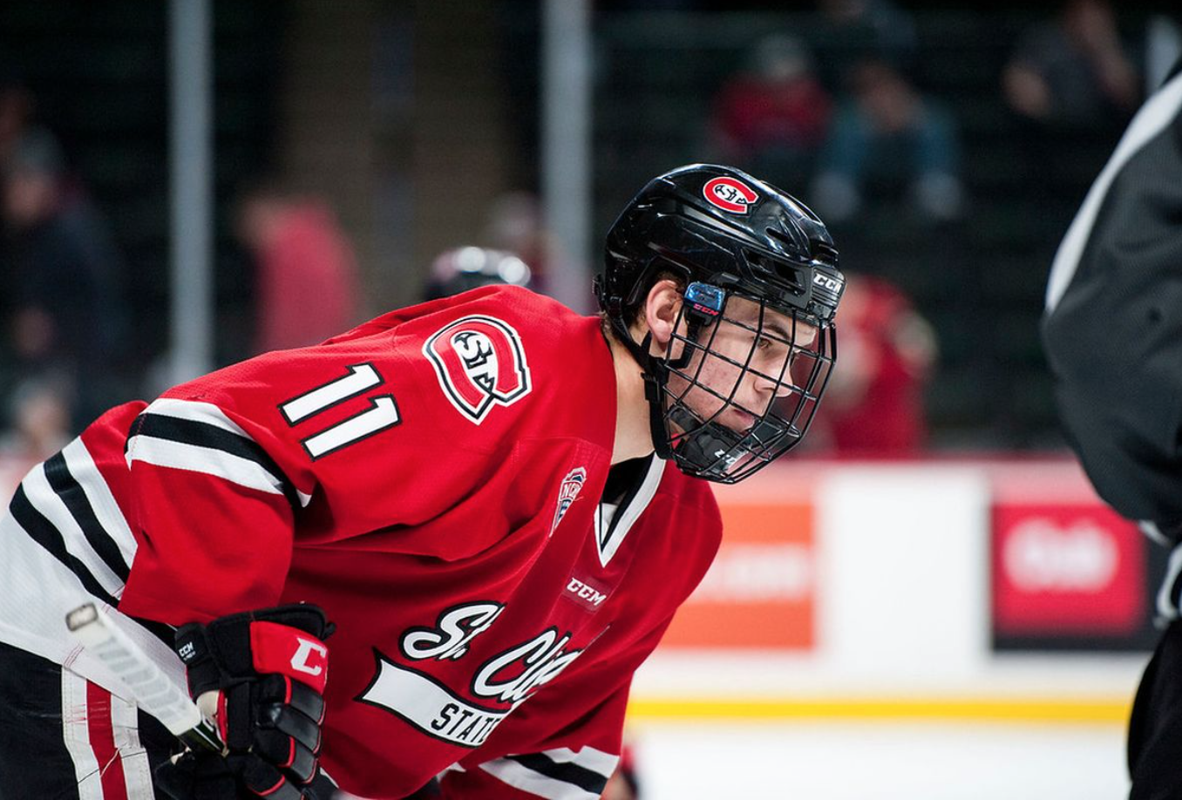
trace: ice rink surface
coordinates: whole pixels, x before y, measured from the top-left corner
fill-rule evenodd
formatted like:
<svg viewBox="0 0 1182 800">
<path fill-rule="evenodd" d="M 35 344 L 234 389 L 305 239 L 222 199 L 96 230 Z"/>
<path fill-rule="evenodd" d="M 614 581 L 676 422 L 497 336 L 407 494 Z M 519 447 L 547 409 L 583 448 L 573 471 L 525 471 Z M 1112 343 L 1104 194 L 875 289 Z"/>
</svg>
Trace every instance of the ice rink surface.
<svg viewBox="0 0 1182 800">
<path fill-rule="evenodd" d="M 646 800 L 1113 800 L 1127 796 L 1128 786 L 1124 763 L 1125 727 L 1109 723 L 1083 724 L 898 722 L 836 723 L 794 721 L 769 723 L 652 722 L 631 732 Z"/>
</svg>

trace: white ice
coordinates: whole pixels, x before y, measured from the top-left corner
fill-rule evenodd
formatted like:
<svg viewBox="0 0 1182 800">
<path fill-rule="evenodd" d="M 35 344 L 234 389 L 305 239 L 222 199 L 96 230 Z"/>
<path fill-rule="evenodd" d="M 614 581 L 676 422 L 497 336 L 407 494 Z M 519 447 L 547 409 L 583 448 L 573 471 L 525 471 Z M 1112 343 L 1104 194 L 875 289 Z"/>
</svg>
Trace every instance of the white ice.
<svg viewBox="0 0 1182 800">
<path fill-rule="evenodd" d="M 717 724 L 718 723 L 649 723 L 633 731 L 632 737 L 643 782 L 643 800 L 1114 800 L 1127 796 L 1128 786 L 1124 763 L 1124 725 L 948 723 L 924 722 Z"/>
</svg>

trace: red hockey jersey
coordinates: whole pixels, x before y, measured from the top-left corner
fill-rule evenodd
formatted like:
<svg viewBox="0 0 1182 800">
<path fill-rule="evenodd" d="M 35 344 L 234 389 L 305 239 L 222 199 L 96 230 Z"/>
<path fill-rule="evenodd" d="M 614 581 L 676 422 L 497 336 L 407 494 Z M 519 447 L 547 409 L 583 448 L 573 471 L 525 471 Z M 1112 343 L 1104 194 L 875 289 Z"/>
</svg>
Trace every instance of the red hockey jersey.
<svg viewBox="0 0 1182 800">
<path fill-rule="evenodd" d="M 323 763 L 344 790 L 371 798 L 402 798 L 441 772 L 446 798 L 597 798 L 617 759 L 631 673 L 653 649 L 675 610 L 702 578 L 718 546 L 722 522 L 708 486 L 651 457 L 619 505 L 601 504 L 615 434 L 616 392 L 612 357 L 596 320 L 524 290 L 497 286 L 394 312 L 316 347 L 267 354 L 177 387 L 149 405 L 134 403 L 112 410 L 21 486 L 8 520 L 76 577 L 87 592 L 132 617 L 176 624 L 284 602 L 318 603 L 338 627 L 331 639 Z M 64 532 L 64 549 L 56 546 L 45 528 Z M 15 623 L 0 618 L 0 638 Z"/>
</svg>

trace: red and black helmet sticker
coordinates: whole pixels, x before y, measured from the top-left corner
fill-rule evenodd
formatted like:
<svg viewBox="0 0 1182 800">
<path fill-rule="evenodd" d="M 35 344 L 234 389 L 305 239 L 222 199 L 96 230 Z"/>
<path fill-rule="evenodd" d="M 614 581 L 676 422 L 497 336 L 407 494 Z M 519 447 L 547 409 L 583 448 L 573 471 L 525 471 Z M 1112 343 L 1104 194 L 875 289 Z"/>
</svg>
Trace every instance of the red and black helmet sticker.
<svg viewBox="0 0 1182 800">
<path fill-rule="evenodd" d="M 746 214 L 750 206 L 758 200 L 759 195 L 744 183 L 734 178 L 724 176 L 714 178 L 707 182 L 703 189 L 704 196 L 714 206 L 730 213 L 737 214 Z"/>
</svg>

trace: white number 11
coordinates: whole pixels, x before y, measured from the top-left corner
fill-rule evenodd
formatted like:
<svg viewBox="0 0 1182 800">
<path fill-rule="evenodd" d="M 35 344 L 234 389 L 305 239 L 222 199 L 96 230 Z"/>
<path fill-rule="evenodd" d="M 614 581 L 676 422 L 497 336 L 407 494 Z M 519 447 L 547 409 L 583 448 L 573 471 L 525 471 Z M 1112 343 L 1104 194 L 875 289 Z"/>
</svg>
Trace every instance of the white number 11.
<svg viewBox="0 0 1182 800">
<path fill-rule="evenodd" d="M 301 440 L 306 452 L 315 460 L 398 424 L 401 420 L 393 395 L 384 394 L 369 397 L 370 408 L 341 421 L 322 431 Z M 371 363 L 347 366 L 348 374 L 318 387 L 279 406 L 281 412 L 288 423 L 293 426 L 328 409 L 378 386 L 384 385 L 384 380 Z"/>
</svg>

